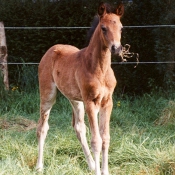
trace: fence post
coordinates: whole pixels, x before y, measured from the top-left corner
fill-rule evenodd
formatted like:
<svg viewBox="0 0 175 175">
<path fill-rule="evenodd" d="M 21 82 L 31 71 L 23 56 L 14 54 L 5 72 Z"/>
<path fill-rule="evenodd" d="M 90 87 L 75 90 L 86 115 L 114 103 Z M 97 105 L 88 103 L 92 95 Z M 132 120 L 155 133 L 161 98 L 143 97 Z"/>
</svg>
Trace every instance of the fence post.
<svg viewBox="0 0 175 175">
<path fill-rule="evenodd" d="M 0 69 L 2 73 L 0 74 L 3 76 L 3 80 L 5 87 L 6 90 L 9 90 L 8 72 L 7 59 L 8 54 L 7 53 L 7 49 L 6 40 L 4 26 L 3 22 L 0 22 Z"/>
</svg>

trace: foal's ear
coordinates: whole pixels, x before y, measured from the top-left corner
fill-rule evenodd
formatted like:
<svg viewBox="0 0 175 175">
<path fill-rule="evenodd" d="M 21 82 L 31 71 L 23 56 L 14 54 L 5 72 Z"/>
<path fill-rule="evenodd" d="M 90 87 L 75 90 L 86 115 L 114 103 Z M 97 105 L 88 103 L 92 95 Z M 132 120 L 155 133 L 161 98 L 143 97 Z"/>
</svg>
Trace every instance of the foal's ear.
<svg viewBox="0 0 175 175">
<path fill-rule="evenodd" d="M 106 7 L 104 3 L 102 2 L 101 2 L 98 9 L 98 15 L 101 17 L 105 15 L 106 13 Z"/>
<path fill-rule="evenodd" d="M 117 8 L 116 10 L 116 14 L 121 17 L 122 15 L 123 17 L 124 11 L 124 5 L 121 3 L 120 3 Z"/>
</svg>

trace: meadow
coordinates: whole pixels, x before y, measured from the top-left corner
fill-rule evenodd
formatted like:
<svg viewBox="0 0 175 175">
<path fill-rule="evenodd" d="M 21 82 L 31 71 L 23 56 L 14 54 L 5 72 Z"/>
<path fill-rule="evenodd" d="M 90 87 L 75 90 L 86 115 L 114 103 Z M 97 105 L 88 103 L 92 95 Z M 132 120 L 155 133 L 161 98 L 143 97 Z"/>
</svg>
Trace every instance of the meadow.
<svg viewBox="0 0 175 175">
<path fill-rule="evenodd" d="M 80 145 L 77 139 L 74 131 L 71 125 L 71 120 L 72 110 L 67 100 L 60 94 L 58 94 L 57 101 L 52 110 L 49 122 L 50 128 L 46 139 L 44 155 L 45 159 L 43 173 L 36 173 L 35 166 L 37 158 L 37 148 L 36 127 L 39 116 L 39 94 L 37 89 L 30 92 L 25 92 L 19 91 L 17 87 L 14 87 L 8 92 L 1 90 L 0 94 L 1 98 L 0 103 L 1 106 L 0 111 L 0 175 L 33 175 L 37 174 L 52 175 L 91 175 L 94 173 L 89 171 Z M 175 175 L 175 93 L 171 92 L 158 92 L 154 92 L 140 96 L 132 96 L 116 94 L 113 95 L 114 105 L 111 120 L 111 140 L 109 154 L 109 166 L 111 175 Z M 90 141 L 90 132 L 87 117 L 86 115 L 87 133 L 88 140 Z"/>
</svg>

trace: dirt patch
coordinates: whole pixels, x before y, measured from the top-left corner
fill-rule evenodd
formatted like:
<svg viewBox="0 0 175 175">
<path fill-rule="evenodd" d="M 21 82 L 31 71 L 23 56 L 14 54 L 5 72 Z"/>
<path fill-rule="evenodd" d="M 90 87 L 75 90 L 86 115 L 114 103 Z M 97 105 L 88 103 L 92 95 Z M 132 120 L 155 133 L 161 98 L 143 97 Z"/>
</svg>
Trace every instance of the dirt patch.
<svg viewBox="0 0 175 175">
<path fill-rule="evenodd" d="M 166 107 L 162 110 L 161 115 L 157 120 L 155 120 L 154 124 L 157 125 L 163 125 L 175 123 L 175 102 L 173 101 L 168 101 L 170 102 L 166 105 L 168 106 Z"/>
<path fill-rule="evenodd" d="M 15 117 L 17 118 L 8 119 L 0 118 L 0 129 L 16 130 L 17 131 L 26 131 L 34 129 L 37 127 L 37 123 L 35 121 L 31 120 L 21 117 Z"/>
</svg>

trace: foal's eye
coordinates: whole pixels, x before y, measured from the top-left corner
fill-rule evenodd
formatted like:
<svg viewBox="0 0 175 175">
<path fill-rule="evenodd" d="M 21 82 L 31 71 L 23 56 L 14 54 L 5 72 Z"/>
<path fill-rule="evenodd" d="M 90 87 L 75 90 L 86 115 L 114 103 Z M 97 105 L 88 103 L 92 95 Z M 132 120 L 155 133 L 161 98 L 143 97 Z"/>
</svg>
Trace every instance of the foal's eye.
<svg viewBox="0 0 175 175">
<path fill-rule="evenodd" d="M 106 32 L 107 30 L 107 28 L 103 26 L 101 28 L 103 32 Z"/>
</svg>

